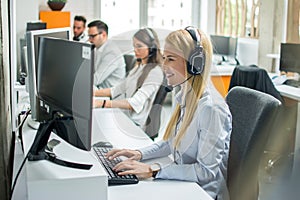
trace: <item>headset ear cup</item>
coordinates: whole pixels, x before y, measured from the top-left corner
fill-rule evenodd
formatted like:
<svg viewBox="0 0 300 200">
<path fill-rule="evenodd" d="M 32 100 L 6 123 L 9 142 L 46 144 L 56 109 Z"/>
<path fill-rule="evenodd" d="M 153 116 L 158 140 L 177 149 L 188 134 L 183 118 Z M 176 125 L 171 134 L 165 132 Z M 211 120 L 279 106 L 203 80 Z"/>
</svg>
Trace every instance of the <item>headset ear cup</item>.
<svg viewBox="0 0 300 200">
<path fill-rule="evenodd" d="M 205 63 L 205 56 L 203 52 L 203 48 L 200 46 L 198 46 L 192 51 L 189 57 L 187 64 L 187 70 L 189 74 L 194 75 L 198 75 L 202 73 L 204 69 Z"/>
<path fill-rule="evenodd" d="M 152 45 L 149 49 L 149 55 L 147 56 L 151 57 L 155 55 L 156 55 L 157 49 L 155 45 Z"/>
</svg>

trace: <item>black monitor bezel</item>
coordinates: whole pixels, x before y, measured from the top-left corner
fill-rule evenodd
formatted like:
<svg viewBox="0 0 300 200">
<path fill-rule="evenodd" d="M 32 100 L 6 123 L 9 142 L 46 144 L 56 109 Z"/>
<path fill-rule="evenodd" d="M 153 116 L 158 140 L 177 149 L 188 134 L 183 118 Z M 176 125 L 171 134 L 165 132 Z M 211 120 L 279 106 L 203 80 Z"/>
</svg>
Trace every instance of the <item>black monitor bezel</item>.
<svg viewBox="0 0 300 200">
<path fill-rule="evenodd" d="M 217 55 L 226 56 L 235 58 L 237 53 L 237 47 L 238 39 L 239 38 L 235 37 L 220 35 L 215 35 L 211 34 L 210 36 L 211 42 L 213 46 L 213 53 Z M 227 45 L 226 52 L 219 52 L 217 46 L 218 48 L 218 42 L 217 44 L 216 39 L 220 39 L 224 41 L 226 41 Z M 215 41 L 214 39 L 215 37 Z"/>
<path fill-rule="evenodd" d="M 94 60 L 94 45 L 88 43 L 84 43 L 73 41 L 59 39 L 55 38 L 51 38 L 43 37 L 40 42 L 40 55 L 38 63 L 38 70 L 39 72 L 37 78 L 38 82 L 37 95 L 39 103 L 43 110 L 46 110 L 48 115 L 48 119 L 45 123 L 52 120 L 56 117 L 58 120 L 55 124 L 57 125 L 54 131 L 57 135 L 64 139 L 65 141 L 78 148 L 89 151 L 91 148 L 92 115 L 93 93 L 93 82 Z M 85 68 L 84 69 L 87 73 L 85 78 L 87 85 L 88 83 L 89 88 L 85 88 L 88 95 L 81 95 L 85 98 L 84 102 L 89 109 L 85 112 L 79 112 L 73 105 L 73 97 L 64 97 L 70 99 L 70 105 L 66 107 L 59 102 L 58 97 L 52 97 L 46 94 L 45 89 L 43 93 L 39 91 L 43 84 L 47 84 L 51 78 L 55 81 L 59 82 L 62 80 L 55 80 L 56 77 L 48 77 L 47 81 L 43 81 L 41 76 L 45 77 L 48 73 L 43 72 L 42 65 L 43 61 L 43 51 L 47 51 L 47 48 L 43 47 L 45 41 L 57 42 L 64 48 L 64 52 L 70 52 L 72 48 L 81 47 L 86 47 L 90 49 L 90 56 L 88 64 L 89 69 Z M 80 63 L 77 68 L 73 64 L 71 68 L 69 66 L 69 70 L 74 67 L 74 70 L 78 69 L 79 70 L 82 68 Z M 87 59 L 81 57 L 83 53 L 81 51 L 81 55 L 72 55 L 71 57 L 77 56 L 85 62 Z M 73 87 L 69 89 L 69 93 L 74 92 Z M 54 87 L 57 88 L 57 93 L 60 88 L 58 87 Z M 65 60 L 71 60 L 69 57 Z M 52 58 L 51 60 L 56 60 Z M 70 49 L 70 51 L 66 50 Z"/>
<path fill-rule="evenodd" d="M 300 74 L 300 44 L 294 43 L 281 43 L 280 51 L 279 68 L 280 71 L 289 72 L 295 72 Z M 296 65 L 291 64 L 290 60 L 292 59 L 287 60 L 286 56 L 292 56 L 293 59 L 292 60 L 296 61 L 299 63 L 298 67 L 296 63 Z M 298 51 L 295 51 L 296 50 Z"/>
</svg>

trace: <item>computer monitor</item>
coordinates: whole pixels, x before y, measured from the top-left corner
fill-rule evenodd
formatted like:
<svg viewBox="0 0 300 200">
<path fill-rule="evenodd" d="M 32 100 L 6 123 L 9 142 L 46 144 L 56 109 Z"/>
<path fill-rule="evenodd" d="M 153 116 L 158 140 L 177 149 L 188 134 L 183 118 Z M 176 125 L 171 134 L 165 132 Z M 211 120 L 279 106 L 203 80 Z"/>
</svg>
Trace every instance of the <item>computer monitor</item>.
<svg viewBox="0 0 300 200">
<path fill-rule="evenodd" d="M 300 44 L 292 43 L 281 43 L 280 54 L 280 66 L 279 64 L 280 71 L 291 72 L 295 72 L 300 73 Z"/>
<path fill-rule="evenodd" d="M 46 119 L 47 119 L 45 115 L 40 109 L 37 98 L 37 85 L 36 76 L 38 72 L 37 69 L 38 55 L 39 57 L 38 51 L 39 53 L 39 42 L 41 37 L 52 37 L 66 39 L 70 40 L 71 36 L 71 28 L 67 27 L 69 28 L 58 28 L 38 30 L 30 31 L 26 32 L 27 57 L 28 81 L 25 83 L 29 85 L 27 87 L 29 91 L 31 112 L 31 119 L 32 119 L 37 122 L 40 122 Z M 33 126 L 38 126 L 38 123 L 32 123 L 32 121 L 30 121 L 29 126 L 30 124 L 32 128 L 38 128 Z"/>
<path fill-rule="evenodd" d="M 45 22 L 38 21 L 36 22 L 27 22 L 26 28 L 26 32 L 27 31 L 39 30 L 46 29 L 46 27 L 47 23 Z"/>
<path fill-rule="evenodd" d="M 37 86 L 37 96 L 41 107 L 48 116 L 46 121 L 41 122 L 34 142 L 30 151 L 31 157 L 39 156 L 47 144 L 51 131 L 53 131 L 71 145 L 84 150 L 91 150 L 91 144 L 92 114 L 93 90 L 94 50 L 94 45 L 85 43 L 54 38 L 41 37 L 40 42 L 40 46 L 38 63 Z"/>
<path fill-rule="evenodd" d="M 210 35 L 211 40 L 213 47 L 213 53 L 218 55 L 222 56 L 223 60 L 224 61 L 228 60 L 226 59 L 227 57 L 236 58 L 237 40 L 237 38 L 232 37 L 228 36 L 214 35 Z"/>
</svg>

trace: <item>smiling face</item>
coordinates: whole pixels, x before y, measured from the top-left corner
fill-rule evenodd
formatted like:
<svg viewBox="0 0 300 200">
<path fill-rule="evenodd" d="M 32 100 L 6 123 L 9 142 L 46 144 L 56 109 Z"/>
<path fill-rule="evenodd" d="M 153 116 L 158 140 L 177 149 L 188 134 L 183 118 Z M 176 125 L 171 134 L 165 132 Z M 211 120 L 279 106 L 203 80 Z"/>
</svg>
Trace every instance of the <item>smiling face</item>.
<svg viewBox="0 0 300 200">
<path fill-rule="evenodd" d="M 163 61 L 163 66 L 164 72 L 168 81 L 168 85 L 174 86 L 183 82 L 186 80 L 186 61 L 182 53 L 182 52 L 175 51 L 173 47 L 167 44 L 166 44 L 164 48 Z"/>
</svg>

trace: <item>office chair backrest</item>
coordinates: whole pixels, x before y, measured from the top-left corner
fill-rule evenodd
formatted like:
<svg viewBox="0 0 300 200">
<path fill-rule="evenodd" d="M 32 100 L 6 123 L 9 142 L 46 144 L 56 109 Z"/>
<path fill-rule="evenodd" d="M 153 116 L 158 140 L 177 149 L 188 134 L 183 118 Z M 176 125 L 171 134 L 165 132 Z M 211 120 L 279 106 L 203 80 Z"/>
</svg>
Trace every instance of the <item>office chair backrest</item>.
<svg viewBox="0 0 300 200">
<path fill-rule="evenodd" d="M 148 116 L 146 122 L 146 127 L 145 131 L 148 136 L 153 140 L 154 140 L 154 138 L 158 136 L 159 131 L 161 123 L 161 113 L 163 104 L 167 94 L 167 92 L 165 88 L 167 85 L 167 80 L 165 76 L 164 74 L 164 77 L 163 82 L 161 85 L 157 93 L 155 98 Z"/>
<path fill-rule="evenodd" d="M 126 68 L 126 73 L 127 75 L 129 71 L 135 66 L 136 60 L 135 56 L 131 54 L 125 54 L 123 55 L 124 57 Z"/>
<path fill-rule="evenodd" d="M 236 86 L 230 90 L 226 97 L 226 101 L 232 114 L 232 129 L 229 155 L 227 173 L 227 184 L 230 196 L 230 200 L 253 200 L 258 198 L 258 172 L 260 160 L 269 135 L 269 130 L 271 126 L 278 109 L 281 104 L 279 100 L 270 95 L 263 93 L 259 91 L 240 86 Z"/>
<path fill-rule="evenodd" d="M 278 99 L 279 100 L 283 103 L 284 103 L 284 101 L 280 94 L 275 87 L 266 70 L 255 65 L 250 65 L 248 66 L 237 66 L 234 70 L 232 74 L 229 86 L 229 90 L 235 86 L 242 86 L 257 90 L 271 95 Z"/>
</svg>

